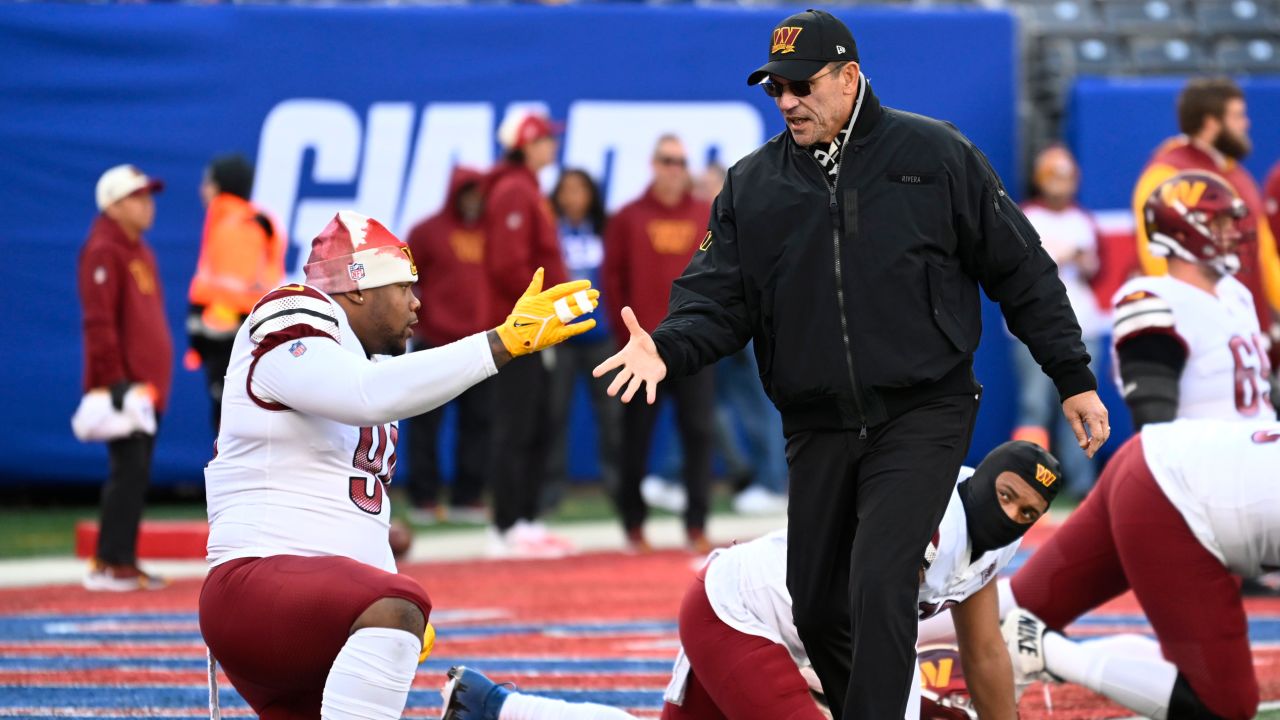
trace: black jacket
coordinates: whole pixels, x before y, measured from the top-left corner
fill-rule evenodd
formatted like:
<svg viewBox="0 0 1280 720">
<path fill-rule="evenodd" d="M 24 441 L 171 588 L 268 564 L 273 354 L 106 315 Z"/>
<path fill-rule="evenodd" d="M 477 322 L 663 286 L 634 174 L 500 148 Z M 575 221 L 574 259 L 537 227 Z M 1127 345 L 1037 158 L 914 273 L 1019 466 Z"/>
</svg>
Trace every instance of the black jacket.
<svg viewBox="0 0 1280 720">
<path fill-rule="evenodd" d="M 881 106 L 865 83 L 867 96 L 841 156 L 841 169 L 833 189 L 814 157 L 785 131 L 734 165 L 712 209 L 708 234 L 685 272 L 672 287 L 668 316 L 652 335 L 671 376 L 686 375 L 744 346 L 753 337 L 764 388 L 782 413 L 787 434 L 806 429 L 856 429 L 877 425 L 936 396 L 978 392 L 971 359 L 982 332 L 978 284 L 1001 306 L 1011 332 L 1024 342 L 1064 397 L 1097 388 L 1078 325 L 1053 261 L 981 152 L 949 123 Z"/>
</svg>

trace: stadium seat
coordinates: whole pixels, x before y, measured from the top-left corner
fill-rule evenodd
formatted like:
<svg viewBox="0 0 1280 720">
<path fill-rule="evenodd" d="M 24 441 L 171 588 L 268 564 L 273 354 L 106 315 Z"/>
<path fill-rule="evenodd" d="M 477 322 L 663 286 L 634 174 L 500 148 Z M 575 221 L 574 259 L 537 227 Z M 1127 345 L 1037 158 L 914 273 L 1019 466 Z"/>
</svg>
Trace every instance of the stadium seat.
<svg viewBox="0 0 1280 720">
<path fill-rule="evenodd" d="M 1120 33 L 1131 34 L 1147 34 L 1174 35 L 1186 32 L 1190 29 L 1191 19 L 1182 0 L 1111 0 L 1101 4 L 1103 25 L 1109 30 Z"/>
<path fill-rule="evenodd" d="M 1022 4 L 1020 8 L 1025 18 L 1040 32 L 1064 35 L 1096 31 L 1099 26 L 1097 15 L 1092 4 L 1086 0 L 1053 0 L 1049 2 L 1039 2 Z"/>
<path fill-rule="evenodd" d="M 1112 38 L 1101 36 L 1090 36 L 1077 39 L 1072 42 L 1072 60 L 1077 74 L 1112 74 L 1123 73 L 1129 70 L 1130 62 L 1123 44 Z"/>
<path fill-rule="evenodd" d="M 1133 68 L 1138 72 L 1158 74 L 1171 73 L 1185 73 L 1205 70 L 1206 59 L 1201 47 L 1193 40 L 1186 38 L 1133 38 L 1130 42 L 1130 52 Z"/>
<path fill-rule="evenodd" d="M 1193 4 L 1196 27 L 1203 33 L 1214 35 L 1226 35 L 1243 32 L 1256 32 L 1267 29 L 1273 22 L 1276 13 L 1261 0 L 1202 0 Z"/>
<path fill-rule="evenodd" d="M 1253 38 L 1233 38 L 1221 40 L 1216 46 L 1214 54 L 1219 70 L 1228 73 L 1269 73 L 1280 72 L 1280 37 L 1255 37 Z"/>
</svg>

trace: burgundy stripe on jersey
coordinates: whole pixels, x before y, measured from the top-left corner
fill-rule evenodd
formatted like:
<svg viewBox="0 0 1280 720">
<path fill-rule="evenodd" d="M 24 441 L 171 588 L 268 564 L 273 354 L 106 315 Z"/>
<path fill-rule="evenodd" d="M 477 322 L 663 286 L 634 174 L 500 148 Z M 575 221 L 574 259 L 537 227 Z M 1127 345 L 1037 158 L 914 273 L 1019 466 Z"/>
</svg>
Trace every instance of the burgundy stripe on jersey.
<svg viewBox="0 0 1280 720">
<path fill-rule="evenodd" d="M 269 292 L 260 299 L 251 312 L 251 315 L 264 305 L 275 300 L 307 297 L 325 302 L 329 302 L 328 296 L 316 289 L 303 284 L 293 284 L 279 287 Z"/>
<path fill-rule="evenodd" d="M 334 340 L 333 336 L 318 329 L 308 324 L 295 324 L 269 335 L 252 353 L 253 359 L 246 377 L 246 392 L 250 399 L 261 408 L 271 411 L 286 411 L 292 409 L 286 405 L 258 397 L 253 391 L 253 374 L 258 362 L 265 353 L 287 342 L 294 341 L 299 341 L 303 338 L 312 337 Z"/>
<path fill-rule="evenodd" d="M 1154 293 L 1144 290 L 1139 290 L 1128 294 L 1116 302 L 1113 323 L 1113 337 L 1116 344 L 1141 335 L 1162 334 L 1171 336 L 1186 344 L 1177 331 L 1173 310 L 1168 302 Z"/>
<path fill-rule="evenodd" d="M 327 336 L 340 343 L 339 321 L 332 300 L 316 289 L 303 285 L 292 285 L 278 288 L 264 296 L 257 304 L 247 320 L 251 340 L 256 346 L 254 353 L 258 357 L 285 342 L 297 339 L 295 328 L 301 326 L 313 328 L 316 332 L 311 335 Z"/>
</svg>

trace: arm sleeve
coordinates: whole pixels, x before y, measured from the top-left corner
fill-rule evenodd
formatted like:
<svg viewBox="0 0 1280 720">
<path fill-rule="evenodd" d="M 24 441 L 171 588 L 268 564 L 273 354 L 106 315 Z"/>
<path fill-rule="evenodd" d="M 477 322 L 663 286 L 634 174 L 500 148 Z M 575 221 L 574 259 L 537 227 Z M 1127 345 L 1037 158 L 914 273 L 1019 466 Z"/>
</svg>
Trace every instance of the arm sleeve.
<svg viewBox="0 0 1280 720">
<path fill-rule="evenodd" d="M 1046 375 L 1053 379 L 1061 400 L 1097 388 L 1097 382 L 1089 368 L 1090 357 L 1081 338 L 1081 331 L 1055 264 L 1041 245 L 1036 231 L 1007 193 L 986 159 L 978 149 L 968 143 L 965 181 L 956 185 L 963 188 L 963 196 L 953 205 L 961 209 L 958 221 L 959 255 L 967 273 L 978 280 L 990 298 L 999 303 L 1010 331 L 1026 345 Z"/>
<path fill-rule="evenodd" d="M 485 333 L 478 333 L 453 343 L 372 363 L 345 349 L 328 337 L 305 338 L 306 351 L 296 357 L 283 342 L 259 357 L 251 375 L 251 391 L 256 398 L 352 426 L 370 426 L 410 417 L 435 409 L 497 372 Z"/>
<path fill-rule="evenodd" d="M 668 315 L 653 333 L 653 339 L 671 377 L 686 376 L 743 348 L 750 338 L 752 325 L 747 305 L 733 209 L 731 181 L 728 177 L 712 208 L 707 234 L 681 277 L 674 282 L 671 290 Z"/>
<path fill-rule="evenodd" d="M 1118 370 L 1122 385 L 1122 395 L 1132 417 L 1135 433 L 1148 423 L 1167 422 L 1176 419 L 1179 399 L 1179 382 L 1187 357 L 1185 346 L 1176 338 L 1163 334 L 1146 334 L 1135 336 L 1117 344 Z"/>
<path fill-rule="evenodd" d="M 533 210 L 519 192 L 509 187 L 499 186 L 487 202 L 486 245 L 484 260 L 487 275 L 498 296 L 513 304 L 522 295 L 536 268 L 530 267 L 533 249 L 534 232 L 533 223 L 539 222 Z"/>
<path fill-rule="evenodd" d="M 129 379 L 124 370 L 119 332 L 120 297 L 125 270 L 113 255 L 104 251 L 91 251 L 82 256 L 79 271 L 79 286 L 82 304 L 86 365 L 86 377 L 96 386 L 109 386 Z"/>
<path fill-rule="evenodd" d="M 1176 418 L 1179 399 L 1179 381 L 1190 352 L 1184 339 L 1178 334 L 1172 307 L 1166 300 L 1148 290 L 1136 290 L 1121 297 L 1115 304 L 1113 322 L 1113 335 L 1116 351 L 1117 367 L 1121 382 L 1121 394 L 1131 414 L 1135 431 L 1152 422 L 1167 422 Z"/>
</svg>

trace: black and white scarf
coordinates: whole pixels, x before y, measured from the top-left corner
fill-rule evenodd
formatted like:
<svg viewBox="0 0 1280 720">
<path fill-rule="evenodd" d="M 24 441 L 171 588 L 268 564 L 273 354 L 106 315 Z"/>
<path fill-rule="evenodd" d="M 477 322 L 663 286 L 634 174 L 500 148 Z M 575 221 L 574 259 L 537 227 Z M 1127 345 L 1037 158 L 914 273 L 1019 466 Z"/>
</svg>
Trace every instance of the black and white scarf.
<svg viewBox="0 0 1280 720">
<path fill-rule="evenodd" d="M 826 148 L 820 147 L 820 143 L 810 146 L 810 150 L 819 164 L 826 170 L 829 177 L 833 179 L 838 175 L 840 164 L 840 152 L 847 142 L 852 129 L 859 115 L 865 95 L 866 87 L 865 77 L 859 72 L 859 89 L 857 99 L 849 120 L 844 128 Z"/>
</svg>

